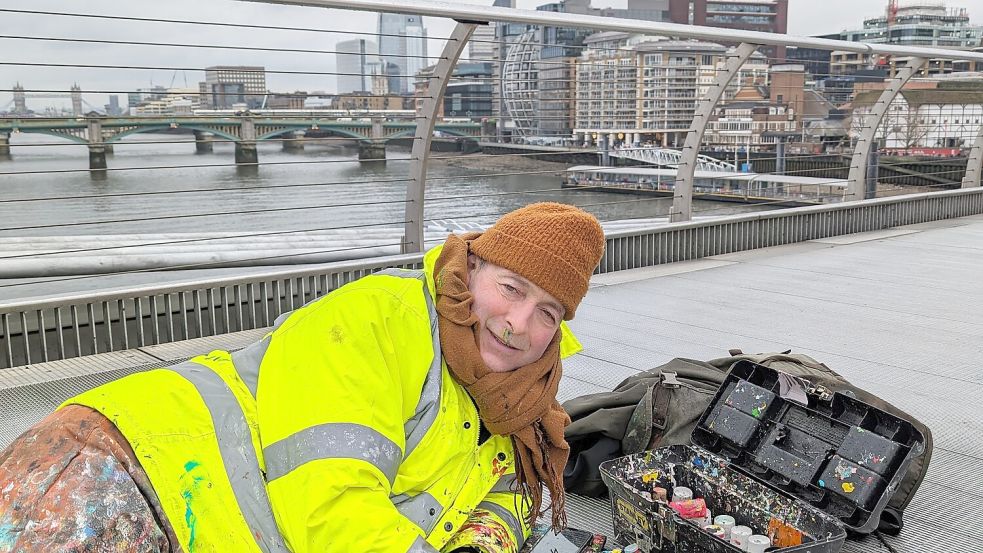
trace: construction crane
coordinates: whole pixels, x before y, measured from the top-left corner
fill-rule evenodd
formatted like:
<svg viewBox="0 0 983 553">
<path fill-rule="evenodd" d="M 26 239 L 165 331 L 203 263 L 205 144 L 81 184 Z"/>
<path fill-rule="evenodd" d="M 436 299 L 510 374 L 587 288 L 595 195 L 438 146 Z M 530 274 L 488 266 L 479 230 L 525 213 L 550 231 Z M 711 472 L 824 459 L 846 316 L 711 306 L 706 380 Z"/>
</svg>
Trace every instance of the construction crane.
<svg viewBox="0 0 983 553">
<path fill-rule="evenodd" d="M 887 43 L 892 43 L 891 31 L 896 21 L 898 9 L 898 0 L 889 0 L 886 12 L 886 33 Z"/>
</svg>

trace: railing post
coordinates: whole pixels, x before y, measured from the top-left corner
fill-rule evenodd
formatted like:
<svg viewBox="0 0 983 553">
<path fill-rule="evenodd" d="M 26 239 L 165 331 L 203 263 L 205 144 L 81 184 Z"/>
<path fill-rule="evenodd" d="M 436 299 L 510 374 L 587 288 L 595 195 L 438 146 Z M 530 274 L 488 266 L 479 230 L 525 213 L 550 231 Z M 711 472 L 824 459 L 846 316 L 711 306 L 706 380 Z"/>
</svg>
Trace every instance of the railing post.
<svg viewBox="0 0 983 553">
<path fill-rule="evenodd" d="M 983 124 L 978 129 L 975 142 L 969 153 L 966 170 L 961 188 L 981 187 L 981 173 L 983 173 Z"/>
<path fill-rule="evenodd" d="M 849 171 L 847 193 L 844 200 L 849 201 L 861 200 L 867 197 L 868 166 L 876 132 L 891 103 L 896 96 L 922 65 L 926 62 L 926 58 L 912 57 L 897 73 L 895 77 L 890 80 L 878 99 L 874 104 L 869 114 L 863 118 L 861 132 L 854 150 Z M 876 182 L 873 189 L 876 194 Z"/>
<path fill-rule="evenodd" d="M 692 214 L 692 202 L 694 183 L 694 178 L 700 147 L 706 126 L 713 111 L 728 85 L 744 63 L 756 49 L 756 45 L 742 42 L 728 58 L 723 69 L 716 77 L 704 98 L 698 101 L 691 128 L 688 132 L 683 146 L 681 158 L 678 166 L 674 192 L 673 204 L 670 210 L 670 222 L 690 221 Z"/>
<path fill-rule="evenodd" d="M 428 161 L 432 137 L 437 117 L 448 81 L 470 37 L 477 25 L 473 23 L 458 22 L 446 43 L 427 86 L 424 100 L 418 115 L 411 155 L 410 175 L 412 179 L 407 188 L 404 224 L 404 240 L 403 251 L 407 253 L 423 252 L 424 243 L 424 199 Z"/>
</svg>

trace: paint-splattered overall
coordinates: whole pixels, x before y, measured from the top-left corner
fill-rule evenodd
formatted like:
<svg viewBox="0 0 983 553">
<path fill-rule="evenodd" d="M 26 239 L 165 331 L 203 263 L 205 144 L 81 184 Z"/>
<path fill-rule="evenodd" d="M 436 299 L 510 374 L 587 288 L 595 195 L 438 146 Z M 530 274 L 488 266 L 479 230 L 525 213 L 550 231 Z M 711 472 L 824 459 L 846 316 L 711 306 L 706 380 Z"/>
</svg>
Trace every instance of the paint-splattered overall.
<svg viewBox="0 0 983 553">
<path fill-rule="evenodd" d="M 74 552 L 105 551 L 170 552 L 170 543 L 177 543 L 164 519 L 155 493 L 126 440 L 106 418 L 86 407 L 68 406 L 49 416 L 24 433 L 0 454 L 0 552 Z"/>
</svg>

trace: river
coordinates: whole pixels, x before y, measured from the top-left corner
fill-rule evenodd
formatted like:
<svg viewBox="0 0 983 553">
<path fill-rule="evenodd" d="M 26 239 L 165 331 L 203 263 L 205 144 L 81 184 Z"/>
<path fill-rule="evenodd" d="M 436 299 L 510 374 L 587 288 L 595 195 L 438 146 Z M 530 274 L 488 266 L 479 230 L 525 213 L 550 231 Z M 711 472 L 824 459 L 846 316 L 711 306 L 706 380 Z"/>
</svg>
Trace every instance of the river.
<svg viewBox="0 0 983 553">
<path fill-rule="evenodd" d="M 260 167 L 243 170 L 234 166 L 232 144 L 217 142 L 211 154 L 196 154 L 191 135 L 141 134 L 127 137 L 107 159 L 110 170 L 98 176 L 88 172 L 88 148 L 45 135 L 15 134 L 11 138 L 11 158 L 0 161 L 0 239 L 22 236 L 126 236 L 134 233 L 267 232 L 364 226 L 401 228 L 403 219 L 403 202 L 410 169 L 409 151 L 390 148 L 387 163 L 357 162 L 357 150 L 336 141 L 309 141 L 302 152 L 283 151 L 279 140 L 258 143 Z M 603 221 L 666 216 L 672 199 L 560 189 L 560 174 L 497 175 L 527 170 L 564 169 L 561 165 L 502 160 L 500 167 L 493 167 L 487 158 L 474 160 L 481 168 L 470 167 L 467 157 L 448 163 L 438 160 L 430 164 L 425 218 L 490 224 L 501 214 L 535 201 L 556 201 L 582 206 Z M 196 271 L 77 278 L 0 280 L 0 299 L 20 298 L 242 271 L 243 269 Z M 752 206 L 695 201 L 694 212 L 698 215 L 721 215 L 756 209 Z"/>
</svg>

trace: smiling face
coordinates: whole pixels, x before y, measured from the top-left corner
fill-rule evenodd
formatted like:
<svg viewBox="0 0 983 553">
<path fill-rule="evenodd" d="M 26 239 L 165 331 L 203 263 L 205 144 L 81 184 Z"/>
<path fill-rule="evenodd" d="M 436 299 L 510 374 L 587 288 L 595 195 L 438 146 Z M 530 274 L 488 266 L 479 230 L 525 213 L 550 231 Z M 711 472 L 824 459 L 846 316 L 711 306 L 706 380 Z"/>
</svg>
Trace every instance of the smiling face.
<svg viewBox="0 0 983 553">
<path fill-rule="evenodd" d="M 469 289 L 473 296 L 472 313 L 480 320 L 479 350 L 485 364 L 494 372 L 508 372 L 540 359 L 556 333 L 564 315 L 564 310 L 559 301 L 540 287 L 514 272 L 469 255 Z"/>
</svg>

